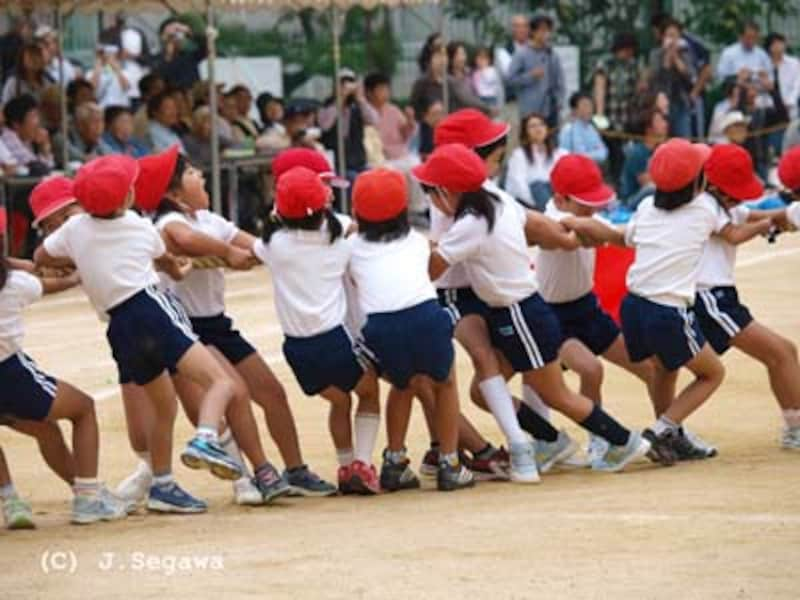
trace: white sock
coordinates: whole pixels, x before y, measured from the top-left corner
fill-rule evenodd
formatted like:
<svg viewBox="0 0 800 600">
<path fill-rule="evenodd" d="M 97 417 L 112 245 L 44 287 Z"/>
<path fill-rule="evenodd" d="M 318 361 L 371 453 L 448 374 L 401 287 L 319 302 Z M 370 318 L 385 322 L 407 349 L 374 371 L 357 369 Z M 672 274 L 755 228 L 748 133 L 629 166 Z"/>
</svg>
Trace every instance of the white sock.
<svg viewBox="0 0 800 600">
<path fill-rule="evenodd" d="M 17 496 L 17 492 L 13 483 L 9 483 L 0 487 L 0 500 L 4 501 L 16 496 Z"/>
<path fill-rule="evenodd" d="M 74 494 L 80 496 L 92 496 L 96 495 L 99 489 L 99 483 L 97 478 L 81 478 L 77 477 L 74 479 L 73 490 Z"/>
<path fill-rule="evenodd" d="M 800 427 L 800 409 L 788 409 L 782 411 L 783 417 L 787 428 L 791 429 L 795 428 Z"/>
<path fill-rule="evenodd" d="M 653 426 L 652 430 L 655 434 L 659 436 L 668 431 L 676 431 L 680 426 L 665 416 L 661 416 L 656 422 Z"/>
<path fill-rule="evenodd" d="M 339 466 L 349 466 L 354 460 L 354 453 L 352 448 L 346 449 L 336 449 L 337 459 Z"/>
<path fill-rule="evenodd" d="M 211 442 L 218 442 L 218 433 L 216 429 L 212 427 L 202 425 L 197 427 L 196 433 L 197 437 L 205 440 Z"/>
<path fill-rule="evenodd" d="M 519 443 L 527 443 L 528 439 L 518 422 L 511 395 L 502 376 L 498 375 L 487 379 L 479 383 L 479 387 L 486 402 L 504 434 L 510 444 Z"/>
<path fill-rule="evenodd" d="M 219 442 L 226 454 L 240 466 L 245 471 L 247 471 L 247 467 L 244 462 L 242 455 L 237 443 L 234 438 L 230 429 L 227 429 L 219 438 Z"/>
<path fill-rule="evenodd" d="M 174 482 L 174 478 L 172 472 L 167 472 L 167 473 L 155 476 L 154 475 L 153 481 L 153 485 L 159 487 L 163 487 L 168 485 Z"/>
<path fill-rule="evenodd" d="M 550 414 L 550 409 L 544 402 L 534 389 L 524 383 L 522 386 L 522 401 L 546 420 L 549 420 Z"/>
<path fill-rule="evenodd" d="M 368 413 L 357 413 L 354 420 L 355 426 L 355 447 L 354 458 L 368 465 L 372 465 L 372 457 L 380 424 L 380 415 Z"/>
<path fill-rule="evenodd" d="M 147 465 L 148 468 L 152 471 L 151 455 L 149 451 L 143 451 L 141 452 L 137 451 L 135 453 L 143 463 Z"/>
</svg>

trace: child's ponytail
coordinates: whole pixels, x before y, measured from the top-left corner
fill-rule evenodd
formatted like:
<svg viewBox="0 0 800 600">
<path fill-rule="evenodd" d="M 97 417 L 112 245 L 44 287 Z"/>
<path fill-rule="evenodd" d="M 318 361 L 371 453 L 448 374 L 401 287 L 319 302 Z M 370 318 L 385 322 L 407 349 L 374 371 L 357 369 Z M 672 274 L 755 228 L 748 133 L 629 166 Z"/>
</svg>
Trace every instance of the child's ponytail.
<svg viewBox="0 0 800 600">
<path fill-rule="evenodd" d="M 331 245 L 344 234 L 343 228 L 341 223 L 334 213 L 329 208 L 298 219 L 293 219 L 282 217 L 276 213 L 270 213 L 265 222 L 263 228 L 262 239 L 265 244 L 269 244 L 272 237 L 275 233 L 282 229 L 293 230 L 318 231 L 325 222 L 330 239 Z"/>
<path fill-rule="evenodd" d="M 282 218 L 274 212 L 270 212 L 265 221 L 263 226 L 262 239 L 263 243 L 268 245 L 274 233 L 286 227 L 286 226 Z"/>
<path fill-rule="evenodd" d="M 328 208 L 324 212 L 328 231 L 330 236 L 330 244 L 332 244 L 344 234 L 343 228 L 340 220 L 336 216 L 333 211 Z"/>
</svg>

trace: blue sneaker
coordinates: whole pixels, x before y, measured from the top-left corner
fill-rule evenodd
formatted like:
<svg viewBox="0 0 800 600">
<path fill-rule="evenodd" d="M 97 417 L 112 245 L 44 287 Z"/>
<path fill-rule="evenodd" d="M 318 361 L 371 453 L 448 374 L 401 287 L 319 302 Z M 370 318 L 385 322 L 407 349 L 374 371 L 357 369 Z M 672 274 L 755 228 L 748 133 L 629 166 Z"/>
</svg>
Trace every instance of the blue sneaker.
<svg viewBox="0 0 800 600">
<path fill-rule="evenodd" d="M 337 487 L 325 481 L 312 471 L 305 464 L 299 468 L 291 471 L 288 470 L 284 471 L 282 478 L 287 482 L 290 488 L 289 496 L 298 497 L 324 497 L 336 495 L 338 491 Z"/>
<path fill-rule="evenodd" d="M 235 481 L 242 477 L 243 473 L 240 465 L 228 456 L 218 443 L 196 436 L 188 444 L 180 456 L 183 464 L 192 469 L 208 469 L 216 476 L 222 479 Z"/>
<path fill-rule="evenodd" d="M 150 511 L 164 513 L 178 513 L 182 514 L 201 513 L 207 511 L 207 506 L 205 502 L 192 496 L 181 488 L 175 481 L 162 486 L 153 485 L 150 489 L 146 507 Z"/>
<path fill-rule="evenodd" d="M 278 498 L 289 495 L 291 491 L 291 487 L 286 479 L 282 478 L 273 465 L 266 463 L 266 465 L 256 471 L 255 475 L 252 479 L 253 484 L 261 493 L 265 503 L 269 503 Z"/>
</svg>

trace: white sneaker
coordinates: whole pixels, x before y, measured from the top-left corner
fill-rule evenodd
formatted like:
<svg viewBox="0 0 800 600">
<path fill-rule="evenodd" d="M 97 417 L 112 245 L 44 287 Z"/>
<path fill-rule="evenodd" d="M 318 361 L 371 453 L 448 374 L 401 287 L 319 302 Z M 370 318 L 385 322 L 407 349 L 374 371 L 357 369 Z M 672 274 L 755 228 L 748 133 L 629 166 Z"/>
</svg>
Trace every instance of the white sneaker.
<svg viewBox="0 0 800 600">
<path fill-rule="evenodd" d="M 141 460 L 135 471 L 120 483 L 115 490 L 115 496 L 120 499 L 128 503 L 140 504 L 146 500 L 153 480 L 153 474 L 148 464 Z"/>
<path fill-rule="evenodd" d="M 558 434 L 557 439 L 553 442 L 547 442 L 540 440 L 536 440 L 536 461 L 539 473 L 546 473 L 556 464 L 569 460 L 578 450 L 578 446 L 570 437 L 566 432 L 562 430 Z"/>
<path fill-rule="evenodd" d="M 511 443 L 509 449 L 511 468 L 511 482 L 527 484 L 536 483 L 540 481 L 539 473 L 537 468 L 535 447 L 533 442 L 526 442 L 524 443 Z"/>
<path fill-rule="evenodd" d="M 566 466 L 578 468 L 588 468 L 595 462 L 603 458 L 609 447 L 608 441 L 592 434 L 589 437 L 589 441 L 587 446 L 583 453 L 576 453 L 561 463 Z"/>
<path fill-rule="evenodd" d="M 233 486 L 236 504 L 250 506 L 259 506 L 265 504 L 262 493 L 258 490 L 249 477 L 242 477 L 234 482 Z"/>
<path fill-rule="evenodd" d="M 651 443 L 638 432 L 631 431 L 628 443 L 623 446 L 617 446 L 611 445 L 603 457 L 592 463 L 592 469 L 597 471 L 614 472 L 620 472 L 630 463 L 645 457 L 651 448 Z"/>
<path fill-rule="evenodd" d="M 785 427 L 782 433 L 782 439 L 781 444 L 783 449 L 790 450 L 800 450 L 800 426 L 791 428 Z"/>
</svg>

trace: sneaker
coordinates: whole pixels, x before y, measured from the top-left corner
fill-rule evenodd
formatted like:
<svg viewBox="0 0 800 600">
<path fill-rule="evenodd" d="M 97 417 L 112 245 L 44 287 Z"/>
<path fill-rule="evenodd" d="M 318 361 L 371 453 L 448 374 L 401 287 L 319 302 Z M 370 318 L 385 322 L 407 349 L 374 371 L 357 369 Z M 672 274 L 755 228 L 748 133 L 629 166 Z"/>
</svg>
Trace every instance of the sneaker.
<svg viewBox="0 0 800 600">
<path fill-rule="evenodd" d="M 420 487 L 420 480 L 413 471 L 410 466 L 410 462 L 407 458 L 398 463 L 388 461 L 386 457 L 387 451 L 384 451 L 384 459 L 381 470 L 380 477 L 380 486 L 385 491 L 391 492 L 409 489 L 416 489 Z"/>
<path fill-rule="evenodd" d="M 638 459 L 646 456 L 651 449 L 651 443 L 638 432 L 632 431 L 630 434 L 628 443 L 622 446 L 617 446 L 611 445 L 606 453 L 603 457 L 592 464 L 592 470 L 610 472 L 617 472 L 621 471 L 630 463 Z"/>
<path fill-rule="evenodd" d="M 101 484 L 99 488 L 99 495 L 110 503 L 120 505 L 127 515 L 135 513 L 137 511 L 139 503 L 119 497 L 118 495 L 110 491 L 105 485 Z"/>
<path fill-rule="evenodd" d="M 291 487 L 287 480 L 280 476 L 280 475 L 273 465 L 267 463 L 264 468 L 260 469 L 252 479 L 252 483 L 261 493 L 265 504 L 284 496 L 288 496 L 291 492 Z"/>
<path fill-rule="evenodd" d="M 436 478 L 438 473 L 439 463 L 439 452 L 438 447 L 430 447 L 426 452 L 420 465 L 420 475 L 425 478 Z"/>
<path fill-rule="evenodd" d="M 350 466 L 350 478 L 348 484 L 352 494 L 367 495 L 376 495 L 381 493 L 381 488 L 380 483 L 375 466 L 356 460 Z"/>
<path fill-rule="evenodd" d="M 577 445 L 566 432 L 560 431 L 556 440 L 552 442 L 548 442 L 541 440 L 535 440 L 535 458 L 539 473 L 546 473 L 556 464 L 567 460 L 575 454 L 579 449 Z"/>
<path fill-rule="evenodd" d="M 207 504 L 203 501 L 192 496 L 181 488 L 175 481 L 163 486 L 153 485 L 150 489 L 147 504 L 147 510 L 152 512 L 188 514 L 201 513 L 206 512 L 207 508 Z"/>
<path fill-rule="evenodd" d="M 19 497 L 15 495 L 6 499 L 3 503 L 3 513 L 7 530 L 35 529 L 36 527 L 33 517 L 31 506 Z"/>
<path fill-rule="evenodd" d="M 704 460 L 710 457 L 706 449 L 696 446 L 688 436 L 687 437 L 681 428 L 667 432 L 667 437 L 672 449 L 676 456 L 678 461 Z"/>
<path fill-rule="evenodd" d="M 705 454 L 704 458 L 712 458 L 718 455 L 718 449 L 684 427 L 679 429 L 694 447 Z"/>
<path fill-rule="evenodd" d="M 608 442 L 601 437 L 590 434 L 589 441 L 584 453 L 577 452 L 568 458 L 558 463 L 570 467 L 585 468 L 590 467 L 596 461 L 601 459 L 608 450 L 609 446 Z"/>
<path fill-rule="evenodd" d="M 337 487 L 326 481 L 313 472 L 304 464 L 302 467 L 293 471 L 286 470 L 283 474 L 290 487 L 290 491 L 289 495 L 295 497 L 323 497 L 332 496 L 337 494 Z"/>
<path fill-rule="evenodd" d="M 120 483 L 115 490 L 115 495 L 120 499 L 137 504 L 143 503 L 147 499 L 153 476 L 149 466 L 145 461 L 140 461 L 135 471 Z"/>
<path fill-rule="evenodd" d="M 662 433 L 661 435 L 657 435 L 653 430 L 648 428 L 642 432 L 642 437 L 651 443 L 651 448 L 647 455 L 651 461 L 666 466 L 672 466 L 677 462 L 678 458 L 672 446 L 671 436 L 671 432 L 667 431 Z"/>
<path fill-rule="evenodd" d="M 506 481 L 510 479 L 510 458 L 508 452 L 502 447 L 498 448 L 490 447 L 487 451 L 481 454 L 474 455 L 469 463 L 468 467 L 473 473 L 476 480 L 483 481 Z"/>
<path fill-rule="evenodd" d="M 337 473 L 338 489 L 341 494 L 346 495 L 354 494 L 355 493 L 350 484 L 350 465 L 345 466 L 339 466 Z"/>
<path fill-rule="evenodd" d="M 244 476 L 233 483 L 234 496 L 236 504 L 242 506 L 259 506 L 264 504 L 264 499 L 259 489 L 255 486 L 250 477 Z"/>
<path fill-rule="evenodd" d="M 511 481 L 517 483 L 538 483 L 540 480 L 536 462 L 536 453 L 533 441 L 524 443 L 514 443 L 510 444 Z"/>
<path fill-rule="evenodd" d="M 437 489 L 440 491 L 452 491 L 472 487 L 475 485 L 473 473 L 459 462 L 456 466 L 443 461 L 440 464 L 437 475 Z"/>
<path fill-rule="evenodd" d="M 791 428 L 786 426 L 782 432 L 781 445 L 783 449 L 790 450 L 800 450 L 800 426 Z"/>
<path fill-rule="evenodd" d="M 73 498 L 71 522 L 75 524 L 89 524 L 101 521 L 110 521 L 124 519 L 127 515 L 125 508 L 120 502 L 116 502 L 110 498 L 99 492 L 93 496 L 78 495 Z"/>
<path fill-rule="evenodd" d="M 208 469 L 216 476 L 222 479 L 235 481 L 243 476 L 241 466 L 227 455 L 220 445 L 216 442 L 196 436 L 187 445 L 181 455 L 182 462 L 191 469 Z"/>
</svg>

